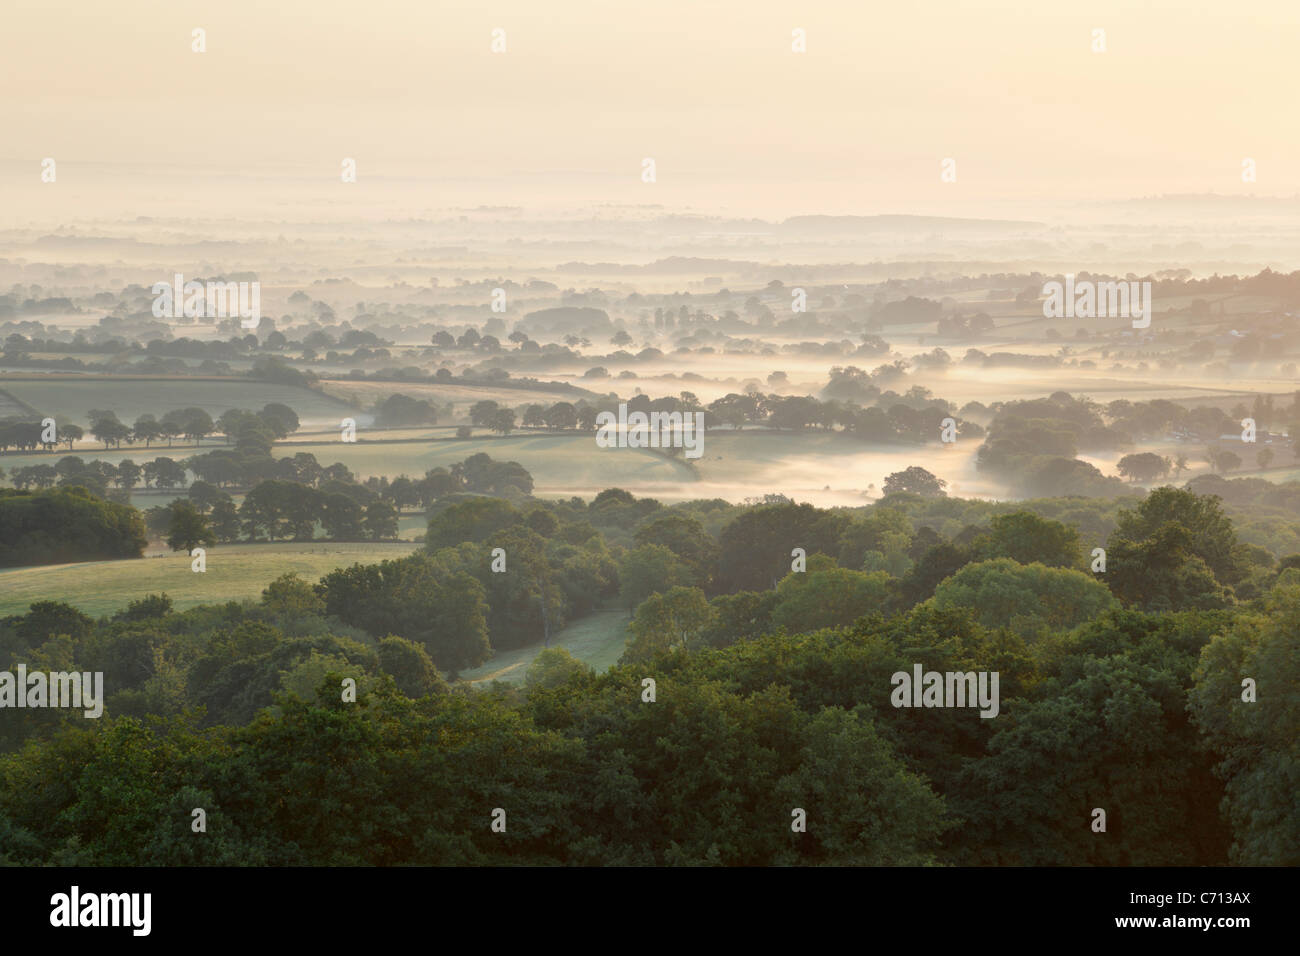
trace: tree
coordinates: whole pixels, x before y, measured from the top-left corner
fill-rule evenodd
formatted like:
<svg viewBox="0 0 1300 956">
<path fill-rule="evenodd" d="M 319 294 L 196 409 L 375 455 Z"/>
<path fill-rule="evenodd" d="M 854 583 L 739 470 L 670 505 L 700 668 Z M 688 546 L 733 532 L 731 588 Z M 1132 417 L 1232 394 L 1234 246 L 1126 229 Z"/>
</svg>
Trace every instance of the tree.
<svg viewBox="0 0 1300 956">
<path fill-rule="evenodd" d="M 275 480 L 268 480 L 260 483 L 247 493 L 238 511 L 243 523 L 243 530 L 250 540 L 257 540 L 264 537 L 272 541 L 293 536 L 295 532 L 294 517 L 306 489 L 294 483 Z"/>
<path fill-rule="evenodd" d="M 433 551 L 467 542 L 482 542 L 498 531 L 520 521 L 522 516 L 509 502 L 503 499 L 483 496 L 470 498 L 453 503 L 431 515 L 428 520 L 425 540 L 427 549 Z"/>
<path fill-rule="evenodd" d="M 323 498 L 321 520 L 327 537 L 337 541 L 361 541 L 364 535 L 362 505 L 351 496 L 341 493 L 329 493 Z"/>
<path fill-rule="evenodd" d="M 429 470 L 421 480 L 415 483 L 415 490 L 418 496 L 418 500 L 427 510 L 437 500 L 461 489 L 461 482 L 446 469 L 440 466 Z"/>
<path fill-rule="evenodd" d="M 1216 576 L 1203 557 L 1204 550 L 1186 525 L 1176 521 L 1169 521 L 1142 538 L 1124 537 L 1118 529 L 1108 542 L 1106 582 L 1115 595 L 1127 604 L 1152 612 L 1167 612 L 1182 609 L 1213 609 L 1227 607 L 1232 603 L 1232 593 Z"/>
<path fill-rule="evenodd" d="M 226 435 L 228 443 L 233 442 L 238 450 L 248 456 L 269 456 L 277 437 L 283 437 L 283 421 L 275 417 L 265 417 L 245 410 L 231 409 L 221 415 L 217 421 L 216 428 Z"/>
<path fill-rule="evenodd" d="M 399 512 L 404 508 L 412 508 L 420 503 L 420 488 L 408 477 L 403 475 L 394 479 L 382 495 L 389 500 L 398 508 Z"/>
<path fill-rule="evenodd" d="M 470 421 L 474 426 L 487 427 L 500 407 L 497 402 L 490 400 L 480 400 L 472 405 L 469 410 Z"/>
<path fill-rule="evenodd" d="M 311 585 L 302 579 L 297 572 L 287 572 L 274 579 L 261 593 L 261 606 L 276 616 L 290 615 L 294 616 L 323 615 L 325 610 L 324 603 Z"/>
<path fill-rule="evenodd" d="M 188 498 L 193 503 L 200 513 L 206 514 L 221 500 L 229 498 L 227 494 L 216 486 L 206 481 L 196 479 L 188 490 Z"/>
<path fill-rule="evenodd" d="M 885 479 L 882 485 L 882 491 L 886 495 L 902 492 L 910 492 L 929 497 L 942 497 L 947 495 L 944 489 L 948 482 L 938 478 L 927 470 L 918 466 L 911 466 L 903 471 L 890 474 Z"/>
<path fill-rule="evenodd" d="M 88 463 L 76 456 L 65 456 L 58 461 L 54 467 L 56 473 L 59 477 L 58 484 L 62 486 L 82 486 L 100 497 L 107 497 L 107 489 L 109 481 L 116 481 L 118 477 L 116 469 L 107 462 L 96 460 Z"/>
<path fill-rule="evenodd" d="M 447 692 L 448 688 L 423 645 L 394 635 L 390 635 L 379 641 L 377 651 L 380 668 L 393 677 L 398 689 L 406 696 L 414 699 Z"/>
<path fill-rule="evenodd" d="M 80 644 L 94 631 L 94 621 L 73 606 L 61 602 L 47 601 L 37 601 L 30 604 L 28 611 L 15 626 L 18 637 L 29 647 L 35 647 L 59 635 L 67 635 Z"/>
<path fill-rule="evenodd" d="M 1204 456 L 1214 472 L 1229 472 L 1235 470 L 1241 466 L 1242 460 L 1240 456 L 1229 450 L 1211 446 L 1206 451 Z"/>
<path fill-rule="evenodd" d="M 1065 658 L 1054 661 L 1051 693 L 1031 694 L 1015 708 L 1013 720 L 985 720 L 993 734 L 982 758 L 971 762 L 958 779 L 955 812 L 989 837 L 971 848 L 974 864 L 1047 866 L 1068 858 L 1080 865 L 1208 865 L 1223 860 L 1223 836 L 1217 813 L 1218 789 L 1208 771 L 1204 746 L 1188 725 L 1184 688 L 1190 661 L 1174 649 L 1205 640 L 1203 634 L 1172 627 L 1168 621 L 1130 613 L 1105 616 L 1073 634 Z M 1094 805 L 1107 810 L 1108 840 L 1100 840 L 1087 824 Z M 1029 766 L 1051 769 L 1043 774 L 1015 771 Z M 1001 694 L 1005 706 L 1009 696 L 1004 672 Z"/>
<path fill-rule="evenodd" d="M 487 424 L 491 430 L 505 435 L 515 428 L 515 415 L 514 411 L 506 408 L 500 408 L 493 413 Z"/>
<path fill-rule="evenodd" d="M 692 515 L 674 511 L 655 517 L 636 531 L 634 538 L 638 545 L 654 544 L 666 547 L 686 566 L 693 582 L 707 591 L 711 585 L 717 569 L 718 547 L 699 520 Z"/>
<path fill-rule="evenodd" d="M 885 612 L 890 595 L 889 575 L 882 571 L 869 574 L 837 567 L 826 556 L 818 556 L 825 566 L 818 568 L 814 566 L 804 573 L 791 573 L 783 579 L 777 589 L 777 602 L 771 613 L 771 623 L 793 633 L 813 631 L 825 627 L 846 626 L 870 612 Z"/>
<path fill-rule="evenodd" d="M 229 543 L 238 540 L 241 529 L 237 510 L 232 499 L 228 495 L 215 502 L 212 509 L 211 526 L 214 534 L 221 543 Z"/>
<path fill-rule="evenodd" d="M 533 491 L 533 477 L 515 461 L 496 461 L 484 453 L 478 453 L 452 466 L 451 474 L 462 483 L 466 490 L 497 495 L 506 495 L 512 490 L 527 495 Z"/>
<path fill-rule="evenodd" d="M 215 427 L 213 420 L 204 409 L 196 407 L 186 407 L 177 414 L 177 425 L 180 429 L 180 434 L 193 441 L 197 444 L 207 435 L 212 433 Z"/>
<path fill-rule="evenodd" d="M 931 602 L 939 611 L 956 607 L 970 609 L 980 623 L 989 628 L 1004 627 L 1029 637 L 1043 630 L 1067 630 L 1119 606 L 1107 587 L 1090 574 L 1066 568 L 1049 568 L 1040 564 L 1020 565 L 1007 557 L 966 565 L 937 586 Z"/>
<path fill-rule="evenodd" d="M 159 438 L 166 438 L 169 449 L 173 445 L 175 437 L 182 434 L 182 425 L 175 413 L 169 413 L 162 418 L 157 424 L 157 429 Z"/>
<path fill-rule="evenodd" d="M 363 522 L 368 537 L 372 540 L 396 540 L 399 530 L 398 510 L 390 503 L 381 499 L 375 499 L 366 506 Z"/>
<path fill-rule="evenodd" d="M 117 480 L 118 486 L 129 491 L 139 483 L 143 469 L 130 459 L 123 459 L 116 467 Z"/>
<path fill-rule="evenodd" d="M 625 552 L 619 566 L 620 599 L 629 610 L 635 608 L 653 594 L 665 592 L 674 586 L 690 583 L 690 576 L 687 568 L 668 548 L 654 544 L 646 544 Z"/>
<path fill-rule="evenodd" d="M 1150 452 L 1125 455 L 1117 462 L 1117 472 L 1135 482 L 1144 482 L 1153 481 L 1168 474 L 1172 466 L 1170 459 Z"/>
<path fill-rule="evenodd" d="M 535 532 L 520 524 L 514 524 L 491 535 L 480 551 L 474 570 L 487 589 L 489 634 L 494 649 L 524 646 L 540 640 L 547 641 L 553 631 L 563 626 L 565 601 L 547 555 L 548 543 Z M 491 556 L 498 547 L 506 553 L 508 562 L 505 573 L 492 573 Z"/>
<path fill-rule="evenodd" d="M 417 553 L 406 558 L 337 569 L 324 577 L 318 589 L 325 595 L 327 613 L 377 636 L 397 635 L 424 645 L 439 670 L 454 672 L 483 663 L 491 654 L 486 621 L 487 607 L 483 585 L 463 570 L 449 573 L 429 554 Z"/>
<path fill-rule="evenodd" d="M 1271 464 L 1275 456 L 1274 450 L 1268 447 L 1264 447 L 1259 450 L 1256 455 L 1256 461 L 1260 469 L 1267 469 Z"/>
<path fill-rule="evenodd" d="M 0 566 L 15 566 L 139 557 L 148 541 L 140 513 L 131 507 L 97 498 L 83 487 L 70 486 L 29 492 L 12 489 L 0 489 Z"/>
<path fill-rule="evenodd" d="M 140 599 L 129 601 L 125 609 L 116 616 L 120 619 L 127 621 L 148 621 L 165 617 L 173 612 L 173 603 L 170 597 L 164 592 L 159 594 L 148 594 Z"/>
<path fill-rule="evenodd" d="M 58 428 L 57 432 L 60 442 L 64 443 L 68 446 L 68 450 L 71 451 L 74 443 L 82 439 L 85 433 L 81 427 L 77 425 L 69 423 L 61 423 Z"/>
<path fill-rule="evenodd" d="M 15 487 L 24 490 L 33 485 L 39 489 L 53 487 L 58 477 L 55 466 L 44 464 L 15 468 L 12 474 L 12 480 Z"/>
<path fill-rule="evenodd" d="M 95 438 L 103 443 L 106 450 L 111 445 L 120 447 L 121 442 L 131 436 L 131 430 L 124 425 L 115 416 L 111 418 L 105 417 L 92 422 L 91 433 Z"/>
<path fill-rule="evenodd" d="M 324 471 L 314 455 L 310 453 L 298 452 L 290 458 L 283 458 L 276 461 L 278 478 L 316 487 L 324 476 Z"/>
<path fill-rule="evenodd" d="M 777 602 L 777 591 L 754 592 L 742 591 L 735 594 L 721 595 L 710 600 L 711 615 L 709 624 L 700 635 L 699 644 L 715 647 L 726 647 L 739 641 L 757 638 L 771 630 L 771 613 Z"/>
<path fill-rule="evenodd" d="M 851 521 L 846 514 L 820 511 L 809 504 L 777 503 L 753 508 L 739 515 L 723 528 L 719 537 L 719 558 L 718 587 L 725 592 L 744 590 L 758 591 L 772 588 L 791 571 L 792 550 L 799 546 L 808 556 L 818 552 L 836 556 L 840 550 L 840 535 Z"/>
<path fill-rule="evenodd" d="M 393 393 L 375 405 L 376 423 L 386 427 L 409 425 L 435 424 L 439 415 L 435 407 L 428 399 L 416 399 L 406 395 Z"/>
<path fill-rule="evenodd" d="M 1078 531 L 1072 527 L 1053 520 L 1042 518 L 1032 512 L 1020 511 L 994 517 L 991 522 L 991 532 L 985 548 L 988 557 L 1007 557 L 1021 564 L 1040 563 L 1050 567 L 1076 567 L 1080 564 L 1081 550 Z"/>
<path fill-rule="evenodd" d="M 699 588 L 675 586 L 660 594 L 653 594 L 637 607 L 635 615 L 628 627 L 632 637 L 622 658 L 623 663 L 638 663 L 645 662 L 674 647 L 685 649 L 706 627 L 710 618 L 710 608 L 703 592 Z"/>
<path fill-rule="evenodd" d="M 141 470 L 147 488 L 151 483 L 156 487 L 162 489 L 171 488 L 184 483 L 187 470 L 172 459 L 165 457 L 160 457 L 151 462 L 146 463 Z"/>
<path fill-rule="evenodd" d="M 1149 541 L 1168 524 L 1181 525 L 1187 533 L 1176 541 L 1171 539 L 1168 544 L 1187 548 L 1189 554 L 1201 558 L 1218 580 L 1226 585 L 1235 585 L 1245 576 L 1247 569 L 1242 562 L 1235 530 L 1230 519 L 1225 515 L 1217 497 L 1166 486 L 1152 490 L 1136 508 L 1124 508 L 1118 513 L 1116 527 L 1107 544 L 1108 554 L 1123 541 L 1133 544 Z M 1106 579 L 1113 580 L 1109 572 Z"/>
<path fill-rule="evenodd" d="M 258 417 L 272 428 L 277 440 L 283 439 L 300 427 L 299 417 L 293 409 L 283 403 L 269 403 L 263 407 Z"/>
<path fill-rule="evenodd" d="M 801 745 L 798 768 L 778 783 L 773 796 L 787 805 L 803 807 L 811 819 L 827 820 L 826 828 L 808 828 L 813 840 L 792 843 L 793 863 L 851 866 L 919 866 L 932 864 L 944 833 L 954 827 L 941 797 L 895 753 L 886 736 L 863 713 L 829 706 L 803 719 L 800 734 Z"/>
<path fill-rule="evenodd" d="M 1286 571 L 1267 597 L 1263 617 L 1238 618 L 1227 632 L 1216 635 L 1201 651 L 1187 705 L 1217 760 L 1216 774 L 1226 782 L 1223 809 L 1233 832 L 1230 861 L 1236 865 L 1293 866 L 1300 860 L 1300 830 L 1295 825 L 1295 795 L 1300 784 L 1295 756 L 1296 727 L 1300 725 L 1300 672 L 1294 663 L 1300 659 L 1300 573 L 1293 569 Z M 1246 678 L 1256 683 L 1253 703 L 1244 701 Z"/>
<path fill-rule="evenodd" d="M 220 449 L 201 455 L 192 456 L 182 462 L 183 467 L 192 472 L 200 479 L 196 484 L 221 487 L 253 481 L 257 477 L 261 477 L 261 471 L 256 466 L 257 459 L 251 459 L 237 451 L 229 449 Z"/>
<path fill-rule="evenodd" d="M 558 402 L 553 405 L 545 412 L 544 419 L 547 426 L 552 430 L 573 429 L 577 427 L 578 421 L 576 408 L 573 404 L 566 402 Z"/>
<path fill-rule="evenodd" d="M 546 689 L 555 688 L 576 681 L 580 681 L 592 675 L 593 671 L 590 666 L 574 657 L 568 650 L 562 647 L 542 649 L 529 665 L 525 675 L 525 686 L 530 689 Z"/>
<path fill-rule="evenodd" d="M 189 552 L 199 545 L 212 546 L 216 540 L 206 517 L 197 510 L 192 503 L 183 499 L 176 499 L 170 506 L 167 542 L 171 550 Z"/>
</svg>

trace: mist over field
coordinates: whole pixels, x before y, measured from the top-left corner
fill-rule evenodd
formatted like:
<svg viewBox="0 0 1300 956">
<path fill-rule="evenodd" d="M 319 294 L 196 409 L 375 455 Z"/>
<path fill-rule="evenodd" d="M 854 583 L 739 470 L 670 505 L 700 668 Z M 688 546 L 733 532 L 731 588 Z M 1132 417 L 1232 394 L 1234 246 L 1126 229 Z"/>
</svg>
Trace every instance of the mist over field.
<svg viewBox="0 0 1300 956">
<path fill-rule="evenodd" d="M 392 422 L 376 429 L 375 404 L 396 394 L 431 404 L 437 426 L 472 425 L 473 405 L 486 400 L 518 411 L 519 429 L 474 446 L 508 451 L 535 475 L 540 496 L 591 496 L 610 484 L 665 500 L 717 497 L 733 503 L 772 492 L 821 505 L 857 505 L 876 498 L 886 475 L 917 464 L 949 482 L 954 495 L 1001 499 L 1024 496 L 1009 478 L 977 467 L 978 440 L 942 444 L 934 434 L 899 441 L 853 440 L 846 425 L 803 420 L 786 429 L 757 418 L 709 421 L 702 459 L 673 465 L 629 448 L 613 453 L 559 434 L 564 464 L 556 468 L 546 442 L 520 440 L 555 428 L 521 419 L 528 405 L 692 398 L 704 408 L 747 393 L 874 405 L 971 408 L 970 420 L 987 427 L 998 404 L 1068 392 L 1099 404 L 1169 400 L 1185 408 L 1251 406 L 1257 395 L 1288 399 L 1297 382 L 1292 330 L 1298 299 L 1281 252 L 1295 237 L 1293 201 L 1205 196 L 1047 208 L 1035 219 L 807 215 L 769 220 L 657 208 L 590 205 L 538 212 L 519 207 L 443 209 L 405 217 L 308 221 L 291 217 L 208 220 L 172 215 L 10 228 L 0 233 L 4 400 L 89 429 L 88 409 L 108 407 L 124 419 L 198 406 L 216 417 L 252 394 L 238 380 L 257 372 L 259 396 L 294 407 L 302 425 L 295 444 L 352 416 L 362 429 L 357 447 L 333 449 L 362 477 L 418 476 L 445 457 L 443 444 L 393 448 L 381 467 L 370 446 L 391 435 Z M 1154 279 L 1152 325 L 1139 333 L 1122 317 L 1045 317 L 1043 284 L 1066 274 Z M 247 330 L 235 318 L 154 316 L 155 285 L 179 274 L 187 281 L 259 282 L 260 314 Z M 1212 470 L 1199 456 L 1213 436 L 1152 433 L 1077 452 L 1107 475 L 1135 449 L 1188 455 L 1187 476 Z M 88 435 L 68 451 L 107 449 Z M 365 190 L 400 194 L 401 184 L 380 182 Z M 1295 462 L 1288 452 L 1268 463 L 1276 468 Z M 618 459 L 646 459 L 630 470 Z"/>
</svg>

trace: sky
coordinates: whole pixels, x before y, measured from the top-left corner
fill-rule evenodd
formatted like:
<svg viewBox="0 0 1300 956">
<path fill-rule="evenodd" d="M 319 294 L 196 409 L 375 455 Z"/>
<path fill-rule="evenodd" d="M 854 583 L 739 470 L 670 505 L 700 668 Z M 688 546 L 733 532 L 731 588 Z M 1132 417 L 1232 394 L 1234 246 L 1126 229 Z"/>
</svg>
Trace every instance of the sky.
<svg viewBox="0 0 1300 956">
<path fill-rule="evenodd" d="M 1199 0 L 977 0 L 930 0 L 893 4 L 759 0 L 453 0 L 224 0 L 220 4 L 183 0 L 4 0 L 0 29 L 0 221 L 43 214 L 119 215 L 141 207 L 250 209 L 287 195 L 335 205 L 337 211 L 466 205 L 643 204 L 769 217 L 808 213 L 980 214 L 1026 204 L 1192 193 L 1293 197 L 1300 192 L 1300 131 L 1291 94 L 1300 68 L 1300 4 L 1285 0 L 1237 4 Z M 58 162 L 58 194 L 40 181 L 40 160 Z M 344 157 L 357 161 L 357 184 L 339 182 Z M 941 161 L 955 159 L 956 182 L 941 182 Z M 192 52 L 193 29 L 206 30 L 206 53 Z M 805 30 L 807 53 L 791 52 L 794 29 Z M 644 158 L 655 159 L 656 182 L 641 181 Z M 505 53 L 492 53 L 493 29 L 505 30 Z M 1257 182 L 1241 181 L 1245 158 L 1256 163 Z M 1093 52 L 1095 29 L 1105 30 L 1105 52 Z"/>
</svg>

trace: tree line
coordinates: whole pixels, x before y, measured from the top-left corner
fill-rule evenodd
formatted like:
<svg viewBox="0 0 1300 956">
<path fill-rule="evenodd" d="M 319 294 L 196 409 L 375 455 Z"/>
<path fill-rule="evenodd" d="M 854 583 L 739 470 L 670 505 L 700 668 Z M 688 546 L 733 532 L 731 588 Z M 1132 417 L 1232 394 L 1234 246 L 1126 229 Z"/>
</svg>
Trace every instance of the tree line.
<svg viewBox="0 0 1300 956">
<path fill-rule="evenodd" d="M 731 393 L 704 405 L 692 392 L 652 399 L 642 393 L 625 400 L 629 412 L 703 412 L 705 427 L 741 430 L 748 425 L 777 430 L 839 429 L 864 441 L 904 441 L 921 443 L 940 440 L 943 419 L 953 417 L 958 437 L 981 437 L 984 429 L 977 423 L 957 416 L 948 402 L 932 397 L 927 389 L 916 387 L 906 396 L 877 390 L 872 404 L 864 406 L 857 401 L 774 394 L 766 395 L 756 389 L 743 394 Z M 505 435 L 520 428 L 595 432 L 600 412 L 616 412 L 622 400 L 613 397 L 602 402 L 558 402 L 548 406 L 535 403 L 513 409 L 487 399 L 470 406 L 469 415 L 472 424 Z"/>
<path fill-rule="evenodd" d="M 206 410 L 196 407 L 169 410 L 159 417 L 149 413 L 140 415 L 129 425 L 121 421 L 116 412 L 109 409 L 92 409 L 87 412 L 88 430 L 69 422 L 58 423 L 50 440 L 46 440 L 47 431 L 41 422 L 11 418 L 0 421 L 0 453 L 13 448 L 21 451 L 52 450 L 65 443 L 70 451 L 73 443 L 82 439 L 88 434 L 104 444 L 104 450 L 143 442 L 146 448 L 152 447 L 152 442 L 166 440 L 170 448 L 176 438 L 183 438 L 196 444 L 213 434 L 222 434 L 228 443 L 248 442 L 269 443 L 283 439 L 300 427 L 298 416 L 290 407 L 281 403 L 269 403 L 259 412 L 231 408 L 214 420 Z"/>
</svg>

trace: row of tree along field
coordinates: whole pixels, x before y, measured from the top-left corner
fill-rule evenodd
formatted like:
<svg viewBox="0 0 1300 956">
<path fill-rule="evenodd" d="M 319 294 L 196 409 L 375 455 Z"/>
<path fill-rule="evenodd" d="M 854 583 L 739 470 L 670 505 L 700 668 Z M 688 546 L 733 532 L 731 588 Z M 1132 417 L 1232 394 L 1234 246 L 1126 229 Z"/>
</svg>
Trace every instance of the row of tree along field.
<svg viewBox="0 0 1300 956">
<path fill-rule="evenodd" d="M 137 476 L 152 474 L 155 487 L 172 487 L 184 481 L 186 464 L 163 458 L 140 467 L 128 460 L 113 466 L 69 456 L 55 466 L 29 466 L 50 469 L 30 492 L 31 476 L 18 468 L 13 477 L 19 489 L 0 489 L 0 528 L 9 532 L 0 545 L 0 566 L 140 557 L 150 535 L 165 539 L 176 551 L 239 541 L 311 541 L 321 536 L 334 541 L 379 541 L 396 539 L 401 507 L 432 504 L 459 496 L 489 494 L 528 495 L 533 478 L 518 463 L 495 461 L 483 453 L 428 473 L 421 479 L 371 479 L 361 484 L 341 465 L 321 469 L 311 454 L 302 453 L 278 461 L 275 473 L 287 476 L 259 481 L 237 505 L 231 493 L 201 479 L 190 485 L 186 497 L 139 512 L 125 500 L 104 500 L 105 487 L 111 476 L 120 486 L 113 497 L 126 498 Z"/>
</svg>

